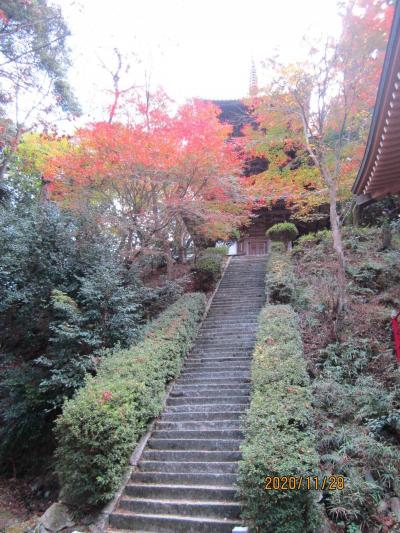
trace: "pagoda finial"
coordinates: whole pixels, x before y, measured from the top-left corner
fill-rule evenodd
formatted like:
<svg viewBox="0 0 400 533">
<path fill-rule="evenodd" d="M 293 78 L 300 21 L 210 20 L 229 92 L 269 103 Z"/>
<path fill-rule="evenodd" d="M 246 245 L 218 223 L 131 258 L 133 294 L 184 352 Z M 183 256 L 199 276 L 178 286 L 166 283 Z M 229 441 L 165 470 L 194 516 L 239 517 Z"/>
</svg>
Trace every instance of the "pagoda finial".
<svg viewBox="0 0 400 533">
<path fill-rule="evenodd" d="M 254 60 L 254 58 L 252 58 L 251 63 L 250 76 L 249 91 L 249 95 L 251 96 L 255 96 L 258 92 L 258 83 L 256 67 Z"/>
</svg>

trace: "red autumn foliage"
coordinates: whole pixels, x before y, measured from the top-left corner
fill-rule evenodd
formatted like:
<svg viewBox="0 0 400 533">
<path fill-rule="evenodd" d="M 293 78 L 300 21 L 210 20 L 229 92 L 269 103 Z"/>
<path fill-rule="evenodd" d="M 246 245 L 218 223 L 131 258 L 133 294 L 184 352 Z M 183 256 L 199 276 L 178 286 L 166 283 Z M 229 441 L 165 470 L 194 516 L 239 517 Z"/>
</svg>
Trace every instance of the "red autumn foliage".
<svg viewBox="0 0 400 533">
<path fill-rule="evenodd" d="M 133 115 L 136 119 L 131 124 L 98 122 L 77 131 L 70 144 L 70 149 L 64 154 L 48 160 L 45 175 L 50 182 L 49 191 L 52 198 L 73 207 L 78 207 L 89 202 L 102 202 L 105 206 L 105 211 L 114 209 L 141 237 L 136 239 L 138 247 L 144 247 L 155 236 L 165 239 L 178 220 L 186 225 L 195 220 L 200 232 L 211 238 L 222 238 L 228 236 L 234 227 L 246 220 L 247 212 L 240 198 L 239 175 L 241 164 L 235 145 L 227 141 L 232 127 L 219 123 L 219 108 L 209 103 L 195 99 L 180 107 L 172 117 L 168 112 L 165 100 L 159 93 L 151 104 L 139 100 L 134 103 Z"/>
</svg>

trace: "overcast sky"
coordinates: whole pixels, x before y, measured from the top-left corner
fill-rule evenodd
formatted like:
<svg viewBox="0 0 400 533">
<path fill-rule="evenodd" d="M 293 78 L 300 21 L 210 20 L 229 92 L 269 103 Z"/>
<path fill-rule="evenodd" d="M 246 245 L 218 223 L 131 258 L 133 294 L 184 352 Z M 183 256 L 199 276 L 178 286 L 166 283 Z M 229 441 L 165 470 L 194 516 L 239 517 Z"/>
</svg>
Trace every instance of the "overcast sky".
<svg viewBox="0 0 400 533">
<path fill-rule="evenodd" d="M 69 43 L 73 53 L 73 65 L 70 78 L 87 118 L 101 118 L 101 108 L 104 104 L 104 90 L 111 85 L 109 76 L 101 66 L 102 61 L 108 66 L 113 66 L 113 48 L 117 47 L 126 55 L 134 54 L 142 62 L 138 65 L 131 59 L 132 67 L 123 84 L 143 84 L 145 68 L 150 71 L 153 85 L 161 85 L 171 97 L 179 102 L 191 97 L 218 99 L 240 98 L 248 94 L 251 57 L 256 61 L 260 85 L 266 77 L 259 63 L 279 50 L 283 58 L 288 61 L 304 58 L 305 50 L 301 45 L 303 35 L 319 37 L 338 34 L 340 29 L 336 0 L 114 0 L 82 0 L 73 3 L 69 0 L 53 0 L 61 6 L 72 33 Z"/>
</svg>

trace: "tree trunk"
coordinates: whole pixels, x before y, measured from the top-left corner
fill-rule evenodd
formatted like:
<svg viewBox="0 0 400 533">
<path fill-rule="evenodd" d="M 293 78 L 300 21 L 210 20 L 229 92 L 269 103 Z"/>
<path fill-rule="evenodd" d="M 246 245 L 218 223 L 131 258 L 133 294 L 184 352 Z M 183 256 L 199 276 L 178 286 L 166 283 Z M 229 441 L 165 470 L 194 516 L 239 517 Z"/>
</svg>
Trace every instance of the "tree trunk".
<svg viewBox="0 0 400 533">
<path fill-rule="evenodd" d="M 360 224 L 362 209 L 360 205 L 355 205 L 352 212 L 352 222 L 354 226 L 358 227 Z"/>
<path fill-rule="evenodd" d="M 384 223 L 384 224 L 381 229 L 381 243 L 382 243 L 378 251 L 384 251 L 392 248 L 392 234 L 391 229 L 389 225 Z"/>
<path fill-rule="evenodd" d="M 333 239 L 333 245 L 337 258 L 337 288 L 338 292 L 337 305 L 337 315 L 341 315 L 346 306 L 347 301 L 346 288 L 345 259 L 343 249 L 341 231 L 337 209 L 337 188 L 336 183 L 328 173 L 327 171 L 324 177 L 329 188 L 330 210 L 330 221 Z"/>
<path fill-rule="evenodd" d="M 286 252 L 290 252 L 292 249 L 292 241 L 286 241 L 285 244 Z"/>
<path fill-rule="evenodd" d="M 173 265 L 174 262 L 172 257 L 171 256 L 171 251 L 168 239 L 166 238 L 164 239 L 163 248 L 164 256 L 166 261 L 167 269 L 167 279 L 170 280 L 172 279 Z"/>
</svg>

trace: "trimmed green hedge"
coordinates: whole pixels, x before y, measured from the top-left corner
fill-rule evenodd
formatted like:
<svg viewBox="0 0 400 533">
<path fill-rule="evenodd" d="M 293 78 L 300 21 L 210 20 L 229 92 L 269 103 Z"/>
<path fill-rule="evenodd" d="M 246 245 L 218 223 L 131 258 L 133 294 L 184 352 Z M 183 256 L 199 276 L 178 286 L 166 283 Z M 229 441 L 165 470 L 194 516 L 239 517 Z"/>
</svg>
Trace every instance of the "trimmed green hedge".
<svg viewBox="0 0 400 533">
<path fill-rule="evenodd" d="M 227 255 L 229 251 L 229 247 L 225 245 L 221 245 L 223 246 L 209 247 L 204 250 L 205 253 L 210 254 L 215 254 L 225 256 Z"/>
<path fill-rule="evenodd" d="M 290 255 L 277 252 L 272 250 L 269 254 L 267 271 L 266 276 L 266 294 L 268 303 L 275 303 L 284 304 L 293 303 L 296 297 L 296 287 L 293 269 Z"/>
<path fill-rule="evenodd" d="M 266 231 L 266 236 L 270 238 L 273 241 L 279 241 L 284 243 L 287 248 L 292 241 L 298 236 L 298 229 L 293 223 L 289 222 L 283 222 L 275 224 Z"/>
<path fill-rule="evenodd" d="M 205 308 L 205 296 L 199 293 L 185 294 L 156 319 L 148 329 L 142 342 L 128 349 L 116 351 L 103 359 L 96 377 L 87 377 L 85 386 L 78 391 L 74 398 L 65 402 L 63 412 L 57 420 L 56 433 L 58 444 L 56 455 L 58 475 L 61 483 L 61 499 L 82 511 L 98 506 L 112 498 L 120 483 L 127 466 L 130 455 L 151 420 L 160 413 L 167 382 L 179 374 L 185 357 L 190 349 L 197 334 Z"/>
<path fill-rule="evenodd" d="M 227 255 L 228 249 L 225 245 L 220 247 L 210 248 L 203 249 L 199 255 L 193 268 L 193 270 L 196 274 L 198 289 L 208 291 L 212 288 L 221 276 L 224 257 Z"/>
<path fill-rule="evenodd" d="M 244 505 L 243 517 L 251 522 L 260 532 L 289 533 L 302 533 L 315 530 L 318 516 L 312 491 L 302 490 L 264 490 L 264 483 L 266 476 L 314 476 L 317 472 L 318 458 L 315 448 L 315 440 L 311 425 L 311 396 L 309 380 L 303 355 L 302 344 L 297 315 L 289 305 L 268 305 L 261 311 L 252 367 L 253 390 L 250 407 L 245 420 L 245 440 L 242 446 L 242 456 L 239 481 L 241 495 Z"/>
</svg>

